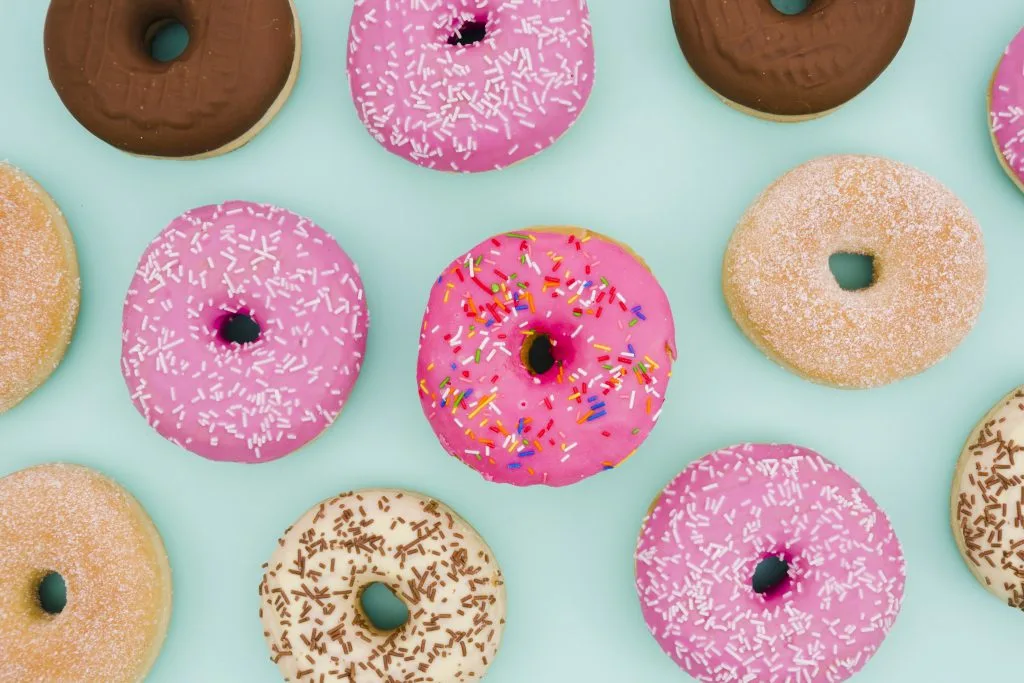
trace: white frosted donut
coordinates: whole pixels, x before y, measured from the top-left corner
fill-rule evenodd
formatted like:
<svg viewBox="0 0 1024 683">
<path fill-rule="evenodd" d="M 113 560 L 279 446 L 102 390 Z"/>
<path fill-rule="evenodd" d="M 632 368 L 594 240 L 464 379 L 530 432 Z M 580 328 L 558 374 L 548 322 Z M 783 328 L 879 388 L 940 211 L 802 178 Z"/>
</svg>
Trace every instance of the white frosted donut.
<svg viewBox="0 0 1024 683">
<path fill-rule="evenodd" d="M 415 493 L 396 490 L 366 490 L 339 495 L 315 506 L 286 531 L 265 570 L 260 588 L 262 621 L 273 661 L 290 683 L 317 683 L 328 680 L 355 683 L 463 683 L 482 679 L 498 650 L 505 622 L 506 600 L 503 576 L 491 550 L 473 528 L 443 503 Z M 364 589 L 382 583 L 409 608 L 409 619 L 395 630 L 383 631 L 373 625 L 360 604 Z"/>
<path fill-rule="evenodd" d="M 74 465 L 54 464 L 28 468 L 0 479 L 0 681 L 7 683 L 136 683 L 143 680 L 160 652 L 171 614 L 171 575 L 164 547 L 156 528 L 138 502 L 116 483 L 87 468 Z M 40 596 L 39 584 L 52 572 L 64 578 L 67 594 L 66 605 L 57 613 L 46 611 Z"/>
<path fill-rule="evenodd" d="M 1024 386 L 1020 386 L 1003 398 L 975 427 L 968 438 L 959 459 L 954 477 L 951 500 L 951 523 L 958 548 L 975 578 L 991 593 L 1010 606 L 1024 611 L 1024 452 Z"/>
<path fill-rule="evenodd" d="M 813 160 L 786 174 L 765 190 L 742 218 L 731 239 L 723 263 L 723 287 L 726 300 L 740 328 L 771 359 L 807 379 L 844 388 L 864 388 L 886 384 L 925 370 L 949 354 L 971 330 L 982 308 L 987 274 L 981 229 L 961 201 L 937 181 L 911 167 L 887 159 L 859 156 L 835 156 Z M 874 259 L 874 281 L 867 289 L 844 291 L 830 272 L 829 257 L 841 253 L 863 254 Z"/>
</svg>

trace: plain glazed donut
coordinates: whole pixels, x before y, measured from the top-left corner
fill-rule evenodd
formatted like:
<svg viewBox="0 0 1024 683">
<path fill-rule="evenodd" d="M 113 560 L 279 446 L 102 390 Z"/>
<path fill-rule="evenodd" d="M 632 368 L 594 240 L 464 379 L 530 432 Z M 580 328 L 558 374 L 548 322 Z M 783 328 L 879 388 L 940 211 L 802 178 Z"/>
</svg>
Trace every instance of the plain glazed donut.
<svg viewBox="0 0 1024 683">
<path fill-rule="evenodd" d="M 643 525 L 636 553 L 637 588 L 647 626 L 664 651 L 691 676 L 706 683 L 841 683 L 860 670 L 875 653 L 894 624 L 900 610 L 905 584 L 905 562 L 900 544 L 885 513 L 855 480 L 816 452 L 796 446 L 747 444 L 714 452 L 691 464 L 662 491 Z M 763 581 L 759 575 L 767 565 L 776 571 L 771 581 Z"/>
<path fill-rule="evenodd" d="M 0 414 L 11 408 L 40 386 L 56 369 L 70 344 L 78 314 L 80 298 L 80 281 L 75 246 L 63 215 L 50 196 L 28 176 L 11 165 L 0 163 Z"/>
<path fill-rule="evenodd" d="M 951 523 L 958 549 L 975 578 L 991 593 L 1011 607 L 1024 610 L 1024 504 L 1024 405 L 1024 387 L 1018 387 L 998 403 L 975 427 L 968 438 L 958 462 L 953 482 L 951 502 Z"/>
<path fill-rule="evenodd" d="M 989 91 L 990 128 L 993 142 L 1004 170 L 1020 189 L 1024 192 L 1024 29 L 1018 33 L 1007 47 L 994 74 Z"/>
<path fill-rule="evenodd" d="M 80 466 L 57 464 L 34 467 L 0 478 L 0 608 L 0 681 L 15 683 L 141 683 L 160 652 L 171 614 L 171 574 L 162 540 L 145 511 L 124 489 L 96 472 Z M 58 573 L 65 581 L 68 599 L 62 610 L 54 614 L 44 611 L 38 587 L 50 573 Z"/>
<path fill-rule="evenodd" d="M 298 76 L 301 50 L 298 18 L 291 0 L 51 0 L 44 31 L 46 61 L 51 81 L 68 111 L 89 131 L 112 146 L 137 155 L 179 158 L 203 158 L 232 151 L 250 141 L 282 109 Z M 159 29 L 172 21 L 182 24 L 189 33 L 189 44 L 179 57 L 169 62 L 159 62 L 150 55 L 151 40 Z"/>
<path fill-rule="evenodd" d="M 660 414 L 675 356 L 675 329 L 668 299 L 646 264 L 625 246 L 584 228 L 536 228 L 494 236 L 453 261 L 433 284 L 423 321 L 418 362 L 419 391 L 422 409 L 445 450 L 479 472 L 486 480 L 517 485 L 564 486 L 615 467 L 632 455 L 649 434 Z"/>
<path fill-rule="evenodd" d="M 334 239 L 312 221 L 280 208 L 239 201 L 193 209 L 175 219 L 148 247 L 141 259 L 124 304 L 121 366 L 134 405 L 156 432 L 188 450 L 209 459 L 253 463 L 270 461 L 287 455 L 319 436 L 339 415 L 358 377 L 366 347 L 368 316 L 358 268 Z"/>
<path fill-rule="evenodd" d="M 505 622 L 506 600 L 504 578 L 491 550 L 473 528 L 443 503 L 418 494 L 400 490 L 365 490 L 341 495 L 316 505 L 286 531 L 265 570 L 259 590 L 262 605 L 260 615 L 273 661 L 290 683 L 317 683 L 328 680 L 356 683 L 468 683 L 482 679 L 499 648 Z M 409 619 L 393 631 L 380 631 L 363 611 L 361 600 L 364 589 L 380 582 L 409 607 Z"/>
<path fill-rule="evenodd" d="M 886 384 L 926 370 L 950 353 L 971 330 L 982 308 L 987 274 L 981 230 L 963 203 L 937 181 L 903 164 L 874 157 L 834 156 L 808 162 L 783 176 L 763 192 L 742 218 L 729 243 L 724 259 L 723 286 L 726 300 L 739 327 L 769 358 L 809 380 L 844 388 L 865 388 Z M 829 258 L 838 253 L 863 254 L 874 258 L 874 281 L 867 289 L 843 291 L 829 270 Z"/>
<path fill-rule="evenodd" d="M 684 55 L 699 78 L 730 106 L 760 118 L 779 121 L 797 121 L 816 118 L 835 110 L 866 89 L 887 68 L 900 49 L 909 30 L 915 4 L 914 0 L 813 0 L 803 13 L 788 16 L 775 8 L 770 0 L 670 0 L 674 27 Z"/>
<path fill-rule="evenodd" d="M 589 98 L 594 81 L 595 55 L 586 0 L 441 0 L 433 2 L 410 2 L 406 0 L 356 0 L 351 23 L 348 56 L 349 85 L 359 116 L 372 136 L 389 151 L 420 166 L 451 172 L 475 172 L 500 169 L 527 158 L 550 146 L 573 125 Z"/>
</svg>

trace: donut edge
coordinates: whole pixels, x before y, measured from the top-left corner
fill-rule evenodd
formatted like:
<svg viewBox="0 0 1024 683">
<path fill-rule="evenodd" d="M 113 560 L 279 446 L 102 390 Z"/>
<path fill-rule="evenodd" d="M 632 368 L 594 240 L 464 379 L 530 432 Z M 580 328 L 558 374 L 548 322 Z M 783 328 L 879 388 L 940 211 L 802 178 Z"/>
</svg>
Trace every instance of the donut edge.
<svg viewBox="0 0 1024 683">
<path fill-rule="evenodd" d="M 55 339 L 53 347 L 47 355 L 39 359 L 40 368 L 26 385 L 20 397 L 16 397 L 5 408 L 0 400 L 0 416 L 9 411 L 24 401 L 50 379 L 62 362 L 73 340 L 81 307 L 81 278 L 75 242 L 67 220 L 59 206 L 46 189 L 31 175 L 12 163 L 0 159 L 0 172 L 9 172 L 33 191 L 41 201 L 64 251 L 66 274 L 74 283 L 72 287 L 71 298 L 70 322 L 63 327 L 61 336 Z"/>
<path fill-rule="evenodd" d="M 965 439 L 955 466 L 951 484 L 950 501 L 950 525 L 953 537 L 958 553 L 971 575 L 985 592 L 998 600 L 1001 604 L 1006 604 L 1002 597 L 992 592 L 989 588 L 984 577 L 978 572 L 968 557 L 961 527 L 957 518 L 957 510 L 961 493 L 960 484 L 963 476 L 972 461 L 970 446 L 979 434 L 981 428 L 1003 411 L 1018 392 L 1024 391 L 1024 384 L 1012 389 L 998 400 L 971 428 Z"/>
<path fill-rule="evenodd" d="M 1016 187 L 1022 192 L 1024 192 L 1024 180 L 1011 168 L 1004 155 L 997 138 L 993 129 L 992 116 L 993 92 L 996 78 L 1004 60 L 1006 59 L 1005 53 L 999 60 L 991 76 L 986 96 L 986 127 L 998 161 L 1003 170 Z"/>
</svg>

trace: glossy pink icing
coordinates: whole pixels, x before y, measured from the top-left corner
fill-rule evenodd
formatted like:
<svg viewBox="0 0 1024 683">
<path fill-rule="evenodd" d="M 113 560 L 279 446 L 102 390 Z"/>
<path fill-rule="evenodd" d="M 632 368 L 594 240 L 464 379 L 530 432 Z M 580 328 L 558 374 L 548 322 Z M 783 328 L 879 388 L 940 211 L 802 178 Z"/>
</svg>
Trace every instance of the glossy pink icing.
<svg viewBox="0 0 1024 683">
<path fill-rule="evenodd" d="M 443 447 L 489 480 L 517 485 L 566 486 L 622 463 L 645 440 L 659 416 L 675 355 L 674 324 L 667 296 L 648 269 L 620 245 L 579 228 L 566 233 L 533 229 L 490 238 L 450 264 L 433 285 L 423 322 L 418 363 L 421 406 Z M 547 335 L 552 341 L 555 366 L 541 375 L 530 374 L 521 357 L 527 338 Z"/>
<path fill-rule="evenodd" d="M 359 116 L 373 137 L 388 150 L 424 167 L 453 172 L 478 172 L 503 168 L 544 150 L 572 126 L 588 99 L 594 82 L 595 60 L 587 0 L 355 0 L 347 59 L 350 88 Z M 483 40 L 468 45 L 448 43 L 468 37 L 473 27 L 485 26 Z"/>
<path fill-rule="evenodd" d="M 905 562 L 900 545 L 885 513 L 853 478 L 815 452 L 795 445 L 745 445 L 714 452 L 691 464 L 665 488 L 643 527 L 636 552 L 637 587 L 645 620 L 660 646 L 690 675 L 704 682 L 838 683 L 858 672 L 877 650 L 894 623 L 900 609 L 905 583 Z M 756 594 L 751 584 L 756 567 L 765 557 L 777 556 L 789 564 L 788 578 L 772 591 Z"/>
<path fill-rule="evenodd" d="M 192 452 L 217 461 L 264 462 L 285 456 L 315 438 L 337 417 L 356 381 L 365 351 L 368 317 L 358 268 L 329 234 L 307 219 L 283 209 L 239 201 L 194 209 L 175 219 L 145 250 L 129 290 L 123 312 L 122 371 L 135 407 L 162 436 Z M 225 316 L 247 312 L 262 328 L 259 340 L 246 344 L 227 342 L 218 333 Z"/>
<path fill-rule="evenodd" d="M 1024 30 L 1021 30 L 1008 46 L 995 74 L 992 84 L 990 114 L 992 132 L 1005 161 L 1020 183 L 1024 183 Z"/>
</svg>

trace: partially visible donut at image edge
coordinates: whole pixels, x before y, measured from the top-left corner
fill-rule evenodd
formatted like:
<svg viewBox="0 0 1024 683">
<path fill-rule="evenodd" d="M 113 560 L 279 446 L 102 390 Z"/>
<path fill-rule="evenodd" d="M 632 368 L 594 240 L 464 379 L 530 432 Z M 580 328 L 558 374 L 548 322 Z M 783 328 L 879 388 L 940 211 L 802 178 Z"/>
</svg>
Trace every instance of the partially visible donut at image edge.
<svg viewBox="0 0 1024 683">
<path fill-rule="evenodd" d="M 137 155 L 185 159 L 215 156 L 243 146 L 265 127 L 284 105 L 299 75 L 301 44 L 298 17 L 292 0 L 52 0 L 46 17 L 44 43 L 48 74 L 63 104 L 82 125 L 100 139 L 124 151 Z M 188 44 L 179 56 L 163 63 L 152 55 L 152 44 L 157 34 L 171 24 L 179 24 L 188 32 Z"/>
<path fill-rule="evenodd" d="M 417 165 L 446 172 L 466 173 L 496 170 L 515 164 L 548 148 L 573 126 L 590 97 L 595 75 L 594 45 L 586 0 L 519 0 L 511 3 L 492 0 L 448 0 L 433 3 L 386 0 L 356 0 L 349 29 L 348 79 L 356 111 L 371 135 L 387 150 Z"/>
<path fill-rule="evenodd" d="M 908 34 L 916 0 L 812 0 L 802 12 L 788 15 L 775 7 L 772 0 L 670 0 L 673 23 L 682 52 L 696 75 L 727 104 L 747 114 L 774 121 L 793 122 L 820 117 L 838 109 L 870 86 L 894 60 Z"/>
<path fill-rule="evenodd" d="M 315 505 L 284 532 L 265 568 L 259 588 L 261 619 L 270 656 L 288 682 L 313 683 L 330 680 L 366 683 L 413 681 L 424 683 L 472 683 L 484 678 L 501 645 L 507 606 L 505 580 L 494 554 L 476 530 L 444 503 L 412 491 L 376 489 L 344 493 Z M 365 609 L 364 594 L 374 585 L 382 586 L 407 607 L 404 622 L 378 625 Z"/>
</svg>

